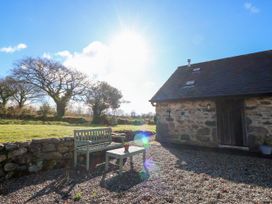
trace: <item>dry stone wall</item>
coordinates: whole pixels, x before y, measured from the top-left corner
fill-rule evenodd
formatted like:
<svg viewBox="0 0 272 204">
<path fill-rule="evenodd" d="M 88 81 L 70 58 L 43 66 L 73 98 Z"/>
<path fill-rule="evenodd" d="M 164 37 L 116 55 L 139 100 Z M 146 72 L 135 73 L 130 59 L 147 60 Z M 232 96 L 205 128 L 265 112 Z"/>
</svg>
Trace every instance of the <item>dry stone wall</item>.
<svg viewBox="0 0 272 204">
<path fill-rule="evenodd" d="M 249 98 L 245 100 L 245 110 L 247 133 L 249 144 L 251 150 L 258 150 L 259 146 L 265 142 L 271 145 L 272 145 L 272 97 L 257 97 L 255 98 Z"/>
<path fill-rule="evenodd" d="M 216 131 L 216 113 L 215 102 L 210 100 L 204 100 L 200 101 L 188 101 L 176 102 L 158 103 L 156 107 L 157 127 L 157 137 L 159 141 L 165 142 L 169 142 L 189 144 L 205 146 L 217 146 L 218 142 Z"/>
<path fill-rule="evenodd" d="M 27 142 L 4 143 L 0 143 L 0 183 L 4 180 L 9 179 L 13 177 L 19 177 L 26 174 L 35 173 L 44 170 L 49 170 L 55 168 L 60 168 L 69 167 L 73 166 L 74 141 L 74 137 L 65 137 L 63 138 L 32 139 L 34 140 Z M 155 134 L 154 132 L 144 131 L 120 131 L 119 133 L 124 133 L 126 136 L 126 141 L 130 141 L 133 140 L 136 134 L 143 134 L 149 136 Z M 81 155 L 78 159 L 79 162 L 83 162 L 85 165 L 85 155 Z M 112 137 L 114 142 L 122 142 L 121 138 L 116 138 Z M 113 132 L 113 136 L 114 135 L 118 134 L 118 132 Z M 100 158 L 96 158 L 97 160 L 102 159 Z M 96 162 L 96 159 L 91 162 Z M 95 157 L 98 155 L 92 155 Z"/>
<path fill-rule="evenodd" d="M 43 170 L 48 170 L 54 168 L 59 168 L 71 165 L 73 158 L 74 142 L 73 137 L 66 137 L 64 138 L 33 139 L 31 142 L 4 143 L 2 145 L 0 142 L 0 182 L 6 179 L 40 171 Z"/>
</svg>

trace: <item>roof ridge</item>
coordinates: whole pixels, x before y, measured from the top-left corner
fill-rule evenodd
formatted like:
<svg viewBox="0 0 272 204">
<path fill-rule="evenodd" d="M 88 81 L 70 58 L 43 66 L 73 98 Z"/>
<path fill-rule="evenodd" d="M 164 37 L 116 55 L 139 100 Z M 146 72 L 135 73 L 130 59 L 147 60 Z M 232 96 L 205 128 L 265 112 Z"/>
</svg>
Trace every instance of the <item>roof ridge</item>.
<svg viewBox="0 0 272 204">
<path fill-rule="evenodd" d="M 268 50 L 262 51 L 250 53 L 235 56 L 220 58 L 212 60 L 204 61 L 192 64 L 191 65 L 190 67 L 197 65 L 199 65 L 205 63 L 213 62 L 217 61 L 221 61 L 229 59 L 244 57 L 252 55 L 260 54 L 268 52 L 272 52 L 272 49 Z M 177 67 L 178 69 L 180 68 L 184 68 L 188 67 L 189 69 L 188 65 L 182 65 Z"/>
</svg>

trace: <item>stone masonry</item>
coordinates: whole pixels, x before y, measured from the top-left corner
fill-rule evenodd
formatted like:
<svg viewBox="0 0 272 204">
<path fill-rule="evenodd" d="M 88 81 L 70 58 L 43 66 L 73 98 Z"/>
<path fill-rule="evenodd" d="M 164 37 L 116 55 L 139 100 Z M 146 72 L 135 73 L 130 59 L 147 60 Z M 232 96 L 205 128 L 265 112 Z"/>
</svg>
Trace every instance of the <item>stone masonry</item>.
<svg viewBox="0 0 272 204">
<path fill-rule="evenodd" d="M 259 145 L 263 144 L 265 142 L 271 145 L 272 145 L 272 97 L 260 97 L 256 98 L 250 98 L 245 100 L 245 111 L 247 127 L 247 132 L 249 143 L 250 148 L 253 150 L 258 150 Z"/>
<path fill-rule="evenodd" d="M 54 168 L 58 168 L 73 167 L 74 137 L 65 137 L 63 138 L 57 138 L 35 139 L 31 141 L 26 142 L 4 143 L 0 143 L 0 183 L 5 180 L 15 177 L 19 177 L 27 174 L 34 173 L 44 170 L 49 170 Z M 133 141 L 136 134 L 143 134 L 149 136 L 155 134 L 154 132 L 144 131 L 119 131 L 119 133 L 124 133 L 126 136 L 126 141 Z M 80 162 L 85 161 L 85 155 L 82 155 L 78 158 Z M 112 137 L 114 142 L 122 142 L 120 138 L 116 138 Z M 94 163 L 102 158 L 90 158 Z M 93 154 L 92 157 L 99 157 L 99 154 Z M 114 132 L 113 135 L 119 134 L 118 132 Z"/>
<path fill-rule="evenodd" d="M 157 123 L 157 139 L 162 142 L 179 143 L 214 147 L 218 146 L 219 142 L 217 134 L 216 119 L 216 106 L 214 101 L 210 100 L 186 100 L 188 101 L 158 103 L 156 107 Z M 244 101 L 245 112 L 244 112 L 246 135 L 248 138 L 248 146 L 251 151 L 258 151 L 261 144 L 266 143 L 272 145 L 272 97 L 253 97 L 249 98 L 245 98 Z"/>
<path fill-rule="evenodd" d="M 157 137 L 159 141 L 165 142 L 182 143 L 195 145 L 208 146 L 216 146 L 218 142 L 216 132 L 216 116 L 215 103 L 210 100 L 204 100 L 200 101 L 190 101 L 162 103 L 158 103 L 156 107 L 157 125 Z"/>
<path fill-rule="evenodd" d="M 5 179 L 8 179 L 12 177 L 16 177 L 30 173 L 35 173 L 41 170 L 48 170 L 53 168 L 57 168 L 64 167 L 71 164 L 73 160 L 74 141 L 73 137 L 66 137 L 64 138 L 33 139 L 31 142 L 1 143 L 0 144 L 0 182 Z"/>
</svg>

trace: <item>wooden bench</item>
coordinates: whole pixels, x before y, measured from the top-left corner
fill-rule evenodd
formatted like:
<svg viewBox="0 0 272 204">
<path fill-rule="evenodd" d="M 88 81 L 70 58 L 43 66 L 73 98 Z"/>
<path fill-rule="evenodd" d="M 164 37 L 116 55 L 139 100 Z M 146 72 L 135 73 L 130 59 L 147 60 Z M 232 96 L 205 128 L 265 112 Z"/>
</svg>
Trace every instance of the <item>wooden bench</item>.
<svg viewBox="0 0 272 204">
<path fill-rule="evenodd" d="M 121 135 L 112 135 L 112 131 L 111 128 L 102 128 L 100 129 L 76 130 L 74 130 L 74 165 L 76 168 L 77 164 L 77 156 L 80 154 L 86 154 L 86 169 L 89 170 L 90 163 L 89 165 L 89 163 L 90 153 L 108 150 L 114 149 L 118 148 L 123 147 L 125 138 L 125 136 Z M 112 139 L 113 137 L 121 139 L 122 143 L 113 142 Z"/>
</svg>

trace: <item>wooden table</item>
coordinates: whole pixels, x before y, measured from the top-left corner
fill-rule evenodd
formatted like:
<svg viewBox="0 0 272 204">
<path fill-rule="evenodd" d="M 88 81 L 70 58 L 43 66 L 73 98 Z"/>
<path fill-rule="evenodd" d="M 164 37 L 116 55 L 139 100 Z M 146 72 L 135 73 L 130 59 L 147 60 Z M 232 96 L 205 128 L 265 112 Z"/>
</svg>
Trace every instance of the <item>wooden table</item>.
<svg viewBox="0 0 272 204">
<path fill-rule="evenodd" d="M 108 170 L 109 160 L 110 157 L 117 159 L 119 159 L 119 173 L 122 174 L 123 164 L 123 159 L 128 158 L 129 156 L 130 160 L 130 164 L 132 169 L 133 169 L 133 156 L 142 153 L 143 155 L 143 166 L 146 158 L 146 151 L 144 147 L 133 146 L 129 146 L 129 151 L 127 152 L 124 151 L 124 148 L 120 148 L 112 150 L 107 151 L 106 154 L 106 160 L 105 171 L 107 171 Z"/>
</svg>

